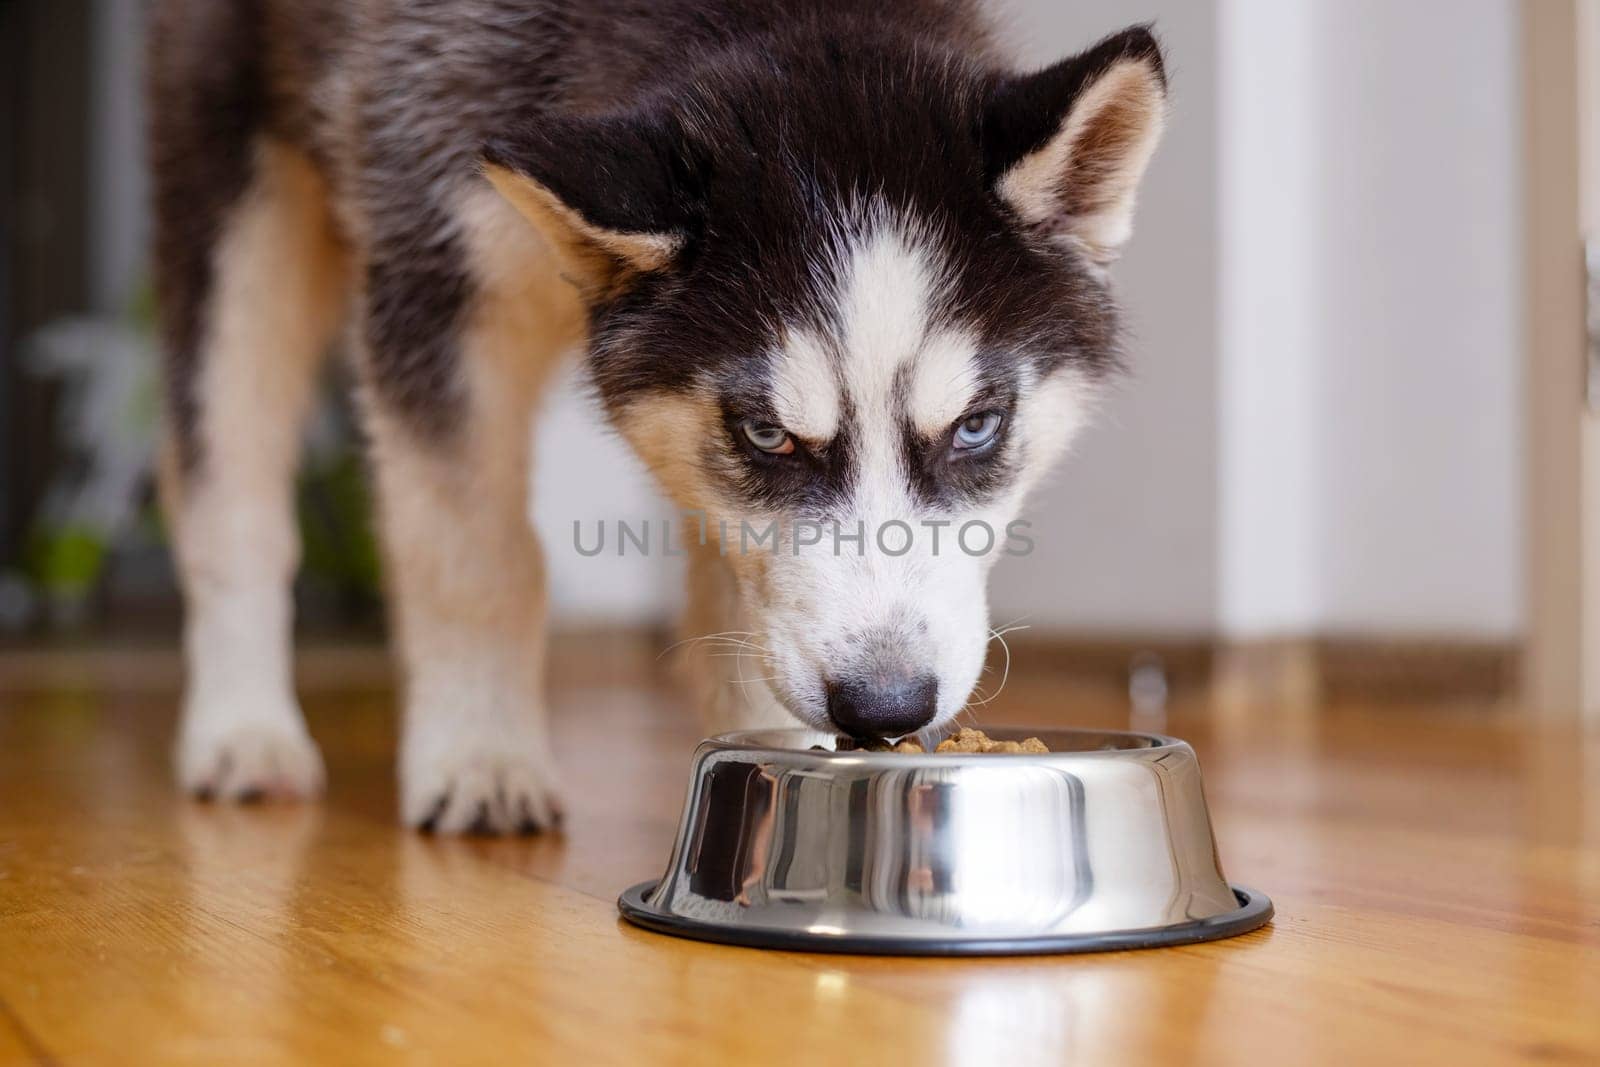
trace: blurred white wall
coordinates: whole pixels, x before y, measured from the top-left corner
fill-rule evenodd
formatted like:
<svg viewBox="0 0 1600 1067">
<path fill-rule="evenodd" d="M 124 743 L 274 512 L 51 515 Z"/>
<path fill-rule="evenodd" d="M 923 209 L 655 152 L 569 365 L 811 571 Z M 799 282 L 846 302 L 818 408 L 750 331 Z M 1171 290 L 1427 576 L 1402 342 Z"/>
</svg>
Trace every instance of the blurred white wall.
<svg viewBox="0 0 1600 1067">
<path fill-rule="evenodd" d="M 1519 28 L 1514 0 L 1222 0 L 1220 43 L 1222 206 L 1221 623 L 1236 634 L 1377 631 L 1514 637 L 1521 621 L 1521 297 Z"/>
<path fill-rule="evenodd" d="M 1126 314 L 1132 370 L 1057 475 L 1030 507 L 1037 547 L 1029 557 L 1003 560 L 994 571 L 992 615 L 997 624 L 1020 619 L 1037 629 L 1064 628 L 1186 633 L 1211 631 L 1216 621 L 1218 531 L 1217 464 L 1218 300 L 1216 10 L 1212 0 L 1008 0 L 1006 27 L 1027 65 L 1043 66 L 1132 23 L 1153 20 L 1168 52 L 1173 105 L 1165 139 L 1145 182 L 1132 243 L 1114 271 Z"/>
<path fill-rule="evenodd" d="M 1423 629 L 1509 636 L 1521 620 L 1521 263 L 1519 18 L 1514 0 L 1339 0 L 1322 5 L 1326 197 L 1320 217 L 1327 233 L 1327 273 L 1321 320 L 1326 548 L 1322 558 L 1323 626 L 1334 630 Z"/>
<path fill-rule="evenodd" d="M 1030 559 L 1008 561 L 995 576 L 995 618 L 1024 613 L 1036 628 L 1224 632 L 1242 636 L 1355 631 L 1513 637 L 1521 621 L 1519 81 L 1515 0 L 1162 0 L 1155 2 L 1012 0 L 1025 56 L 1041 63 L 1132 21 L 1154 20 L 1170 55 L 1174 114 L 1141 203 L 1138 232 L 1116 274 L 1129 315 L 1135 374 L 1034 509 L 1040 548 Z"/>
<path fill-rule="evenodd" d="M 1314 8 L 1307 3 L 1224 1 L 1218 5 L 1221 23 L 1215 57 L 1220 109 L 1227 115 L 1219 130 L 1219 209 L 1225 234 L 1218 261 L 1220 346 L 1218 404 L 1207 416 L 1217 419 L 1220 443 L 1217 489 L 1219 499 L 1218 626 L 1234 633 L 1305 633 L 1318 627 L 1324 489 L 1317 476 L 1319 253 L 1317 246 L 1319 147 L 1325 134 L 1317 128 L 1313 78 L 1304 73 L 1315 64 L 1318 42 Z"/>
<path fill-rule="evenodd" d="M 559 624 L 580 626 L 668 621 L 682 601 L 682 561 L 659 553 L 660 520 L 673 514 L 637 458 L 603 423 L 597 403 L 588 396 L 574 368 L 547 399 L 543 415 L 536 423 L 532 512 L 549 564 L 552 618 Z M 616 524 L 621 519 L 637 532 L 646 521 L 651 527 L 650 555 L 635 551 L 633 541 L 619 557 Z M 582 546 L 592 552 L 597 543 L 597 522 L 606 522 L 604 552 L 587 557 L 576 549 L 574 523 L 581 523 Z"/>
</svg>

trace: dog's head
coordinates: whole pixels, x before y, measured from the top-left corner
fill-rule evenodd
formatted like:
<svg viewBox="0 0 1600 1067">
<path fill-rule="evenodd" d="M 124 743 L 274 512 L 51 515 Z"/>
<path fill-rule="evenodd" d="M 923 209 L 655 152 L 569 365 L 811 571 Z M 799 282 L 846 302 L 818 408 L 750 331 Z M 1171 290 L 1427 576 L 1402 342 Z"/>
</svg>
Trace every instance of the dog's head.
<svg viewBox="0 0 1600 1067">
<path fill-rule="evenodd" d="M 1165 83 L 1159 47 L 1138 27 L 1033 75 L 999 74 L 946 51 L 871 38 L 814 41 L 704 67 L 680 89 L 623 114 L 545 119 L 486 148 L 488 177 L 542 231 L 589 302 L 592 374 L 609 416 L 683 507 L 703 512 L 735 575 L 774 693 L 807 724 L 894 736 L 949 719 L 969 700 L 990 640 L 985 587 L 988 568 L 1005 546 L 1025 493 L 1069 442 L 1115 361 L 1115 313 L 1104 272 L 1130 234 L 1135 191 L 1164 123 Z"/>
</svg>

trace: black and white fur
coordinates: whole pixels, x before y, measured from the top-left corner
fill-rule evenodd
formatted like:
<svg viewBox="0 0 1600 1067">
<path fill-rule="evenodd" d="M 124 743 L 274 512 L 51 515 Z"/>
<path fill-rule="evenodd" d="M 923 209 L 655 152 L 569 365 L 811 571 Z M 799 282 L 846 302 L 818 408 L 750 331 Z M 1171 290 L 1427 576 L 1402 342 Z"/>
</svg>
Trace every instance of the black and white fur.
<svg viewBox="0 0 1600 1067">
<path fill-rule="evenodd" d="M 225 798 L 316 793 L 324 771 L 292 694 L 290 581 L 298 559 L 291 490 L 300 429 L 321 358 L 342 328 L 354 353 L 377 479 L 394 615 L 406 683 L 400 774 L 404 821 L 443 832 L 530 830 L 549 825 L 559 812 L 542 696 L 543 560 L 525 519 L 530 412 L 563 352 L 582 349 L 604 413 L 681 505 L 727 521 L 985 522 L 1002 531 L 1029 489 L 1071 439 L 1117 360 L 1115 314 L 1104 271 L 1129 235 L 1136 187 L 1162 129 L 1166 78 L 1150 32 L 1135 27 L 1038 73 L 1018 73 L 999 58 L 976 4 L 958 0 L 156 0 L 151 38 L 152 144 L 170 431 L 163 480 L 186 595 L 188 676 L 177 768 L 185 789 Z M 739 656 L 693 645 L 712 727 L 787 719 L 883 734 L 947 720 L 969 700 L 988 642 L 984 557 L 948 550 L 935 555 L 923 536 L 912 552 L 719 552 L 715 541 L 693 551 L 690 632 L 740 635 Z M 955 427 L 993 411 L 1000 432 L 979 451 L 952 448 Z M 784 455 L 753 446 L 750 427 L 788 431 Z"/>
</svg>

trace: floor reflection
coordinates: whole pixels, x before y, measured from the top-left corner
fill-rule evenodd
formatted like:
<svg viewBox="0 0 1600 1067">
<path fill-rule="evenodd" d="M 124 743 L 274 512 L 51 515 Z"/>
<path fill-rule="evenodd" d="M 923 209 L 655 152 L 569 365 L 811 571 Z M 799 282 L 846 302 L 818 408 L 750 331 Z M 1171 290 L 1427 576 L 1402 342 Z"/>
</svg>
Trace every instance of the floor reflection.
<svg viewBox="0 0 1600 1067">
<path fill-rule="evenodd" d="M 304 877 L 307 855 L 319 836 L 325 816 L 319 805 L 232 806 L 176 800 L 174 821 L 183 861 L 182 901 L 177 903 L 183 967 L 160 977 L 172 983 L 173 1007 L 180 1017 L 195 1020 L 184 1055 L 221 1061 L 292 1056 L 296 1051 L 289 1022 L 316 1007 L 306 999 L 298 978 L 311 950 L 304 921 L 309 885 Z"/>
</svg>

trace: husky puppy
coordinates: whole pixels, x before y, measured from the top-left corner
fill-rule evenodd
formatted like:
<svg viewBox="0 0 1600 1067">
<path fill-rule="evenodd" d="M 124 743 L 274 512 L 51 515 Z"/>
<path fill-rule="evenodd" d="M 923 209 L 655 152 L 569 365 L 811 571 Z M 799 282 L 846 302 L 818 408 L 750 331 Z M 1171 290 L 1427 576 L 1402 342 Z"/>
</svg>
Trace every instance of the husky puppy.
<svg viewBox="0 0 1600 1067">
<path fill-rule="evenodd" d="M 984 581 L 995 554 L 952 545 L 964 524 L 1004 531 L 1029 489 L 1072 438 L 1118 355 L 1106 270 L 1129 236 L 1136 189 L 1162 130 L 1166 90 L 1161 53 L 1146 28 L 1130 28 L 1046 69 L 1020 73 L 1000 58 L 977 4 L 964 0 L 154 0 L 150 40 L 151 142 L 169 429 L 162 478 L 186 600 L 187 685 L 176 761 L 183 788 L 224 799 L 316 793 L 324 771 L 292 693 L 290 583 L 298 560 L 292 492 L 299 435 L 321 359 L 343 330 L 371 448 L 404 690 L 400 780 L 403 821 L 440 832 L 514 833 L 550 826 L 559 812 L 541 688 L 545 565 L 527 523 L 530 420 L 541 387 L 567 351 L 582 350 L 602 411 L 680 505 L 712 520 L 692 548 L 689 630 L 738 642 L 727 657 L 711 642 L 694 646 L 712 726 L 787 720 L 860 735 L 895 736 L 947 721 L 969 700 L 990 638 Z M 776 551 L 731 551 L 719 528 L 784 523 Z M 800 521 L 845 530 L 844 542 L 800 552 Z"/>
</svg>

